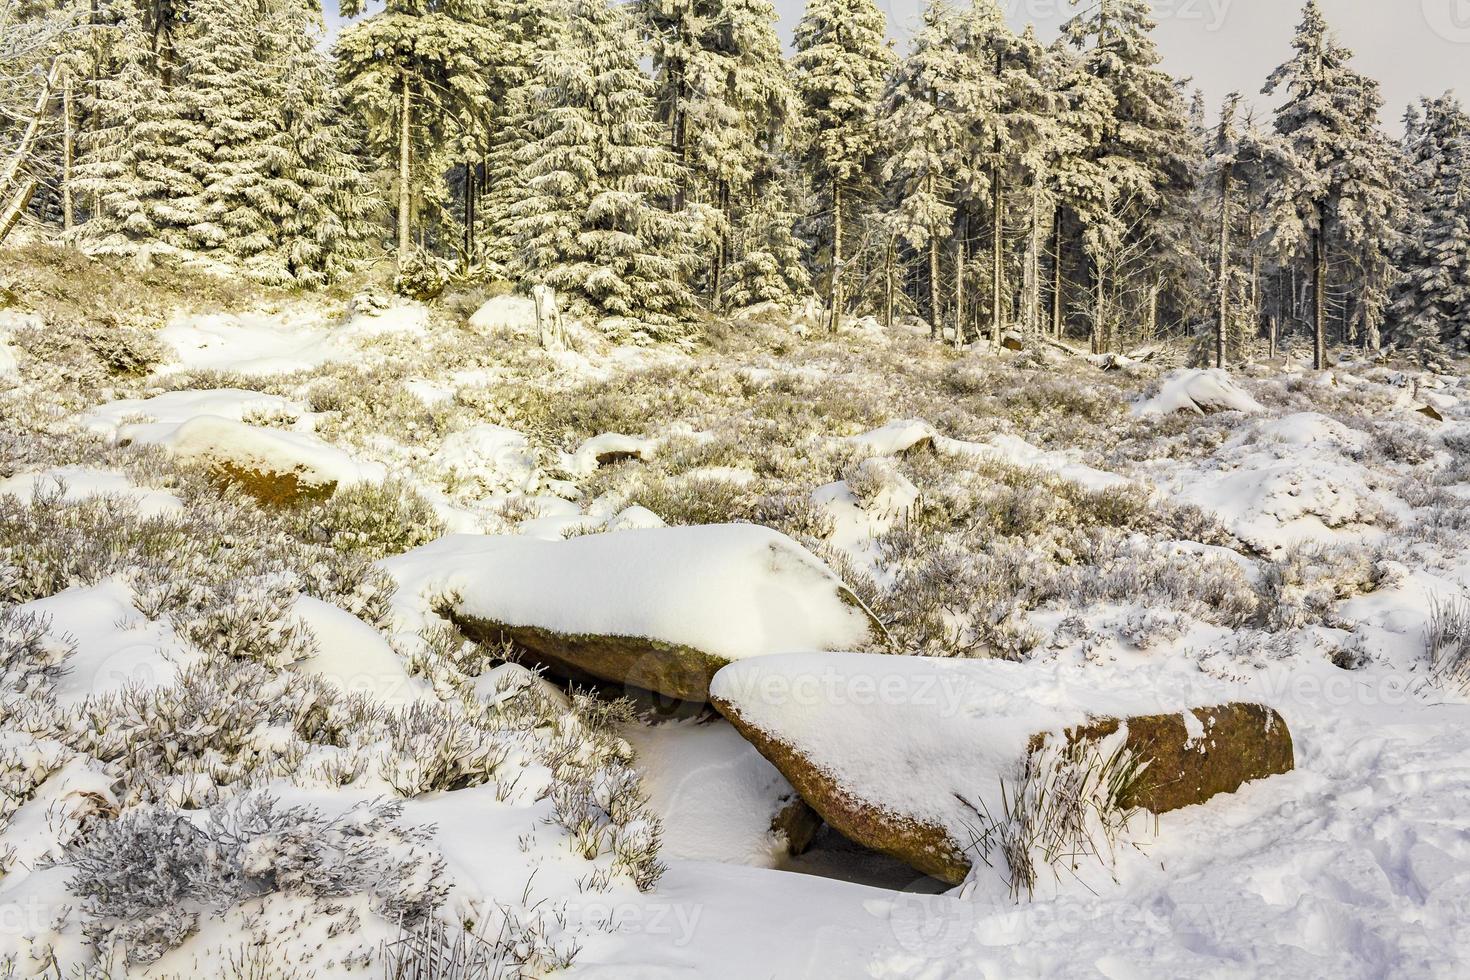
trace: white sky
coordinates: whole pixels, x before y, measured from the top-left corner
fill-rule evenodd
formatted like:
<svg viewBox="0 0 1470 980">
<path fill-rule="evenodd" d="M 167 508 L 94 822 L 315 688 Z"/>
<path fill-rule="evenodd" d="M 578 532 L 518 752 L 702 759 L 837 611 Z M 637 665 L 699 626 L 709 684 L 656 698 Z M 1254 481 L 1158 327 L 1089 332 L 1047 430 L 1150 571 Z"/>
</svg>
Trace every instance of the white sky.
<svg viewBox="0 0 1470 980">
<path fill-rule="evenodd" d="M 1403 108 L 1421 95 L 1438 95 L 1451 88 L 1470 99 L 1470 0 L 1319 0 L 1342 40 L 1357 53 L 1357 66 L 1383 83 L 1385 124 L 1396 133 Z M 1267 109 L 1271 101 L 1257 94 L 1271 70 L 1288 57 L 1291 36 L 1300 16 L 1302 0 L 1154 0 L 1159 41 L 1168 69 L 1179 77 L 1193 77 L 1215 107 L 1226 93 L 1237 89 Z M 1054 36 L 1056 27 L 1078 7 L 1074 0 L 1003 0 L 1017 29 L 1034 21 L 1045 40 Z M 918 21 L 925 0 L 876 0 L 889 17 L 891 33 L 901 41 Z M 783 36 L 789 38 L 806 0 L 774 0 L 782 19 Z M 335 21 L 336 0 L 326 0 L 329 24 Z"/>
</svg>

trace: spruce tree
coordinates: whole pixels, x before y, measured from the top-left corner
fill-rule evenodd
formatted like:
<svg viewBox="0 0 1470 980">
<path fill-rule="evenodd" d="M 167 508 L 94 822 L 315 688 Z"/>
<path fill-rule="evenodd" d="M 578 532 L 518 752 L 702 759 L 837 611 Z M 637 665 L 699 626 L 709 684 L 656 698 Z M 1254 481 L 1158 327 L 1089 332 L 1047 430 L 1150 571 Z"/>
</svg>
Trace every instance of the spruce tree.
<svg viewBox="0 0 1470 980">
<path fill-rule="evenodd" d="M 675 168 L 654 122 L 651 83 L 640 67 L 642 51 L 627 11 L 601 0 L 570 0 L 560 12 L 557 35 L 538 61 L 527 144 L 514 155 L 525 171 L 526 195 L 511 208 L 522 281 L 547 283 L 595 315 L 658 325 L 670 325 L 689 309 L 692 300 L 685 284 L 691 259 L 687 230 L 680 217 L 666 210 L 675 189 Z"/>
<path fill-rule="evenodd" d="M 1198 161 L 1198 144 L 1191 138 L 1186 106 L 1172 78 L 1161 67 L 1148 0 L 1101 0 L 1086 3 L 1085 9 L 1063 27 L 1064 36 L 1079 50 L 1083 70 L 1103 83 L 1113 95 L 1112 116 L 1105 121 L 1094 155 L 1098 177 L 1108 185 L 1112 215 L 1087 227 L 1094 280 L 1094 346 L 1100 351 L 1114 348 L 1123 312 L 1152 329 L 1163 275 L 1172 260 L 1190 254 L 1180 244 L 1190 225 L 1186 208 Z M 1149 276 L 1127 310 L 1114 311 L 1110 293 L 1119 291 L 1135 271 L 1121 268 L 1122 257 L 1134 259 Z M 1176 278 L 1185 278 L 1184 270 L 1175 270 Z"/>
<path fill-rule="evenodd" d="M 1327 303 L 1330 250 L 1352 247 L 1363 284 L 1357 301 L 1363 317 L 1370 320 L 1383 297 L 1388 278 L 1385 256 L 1392 243 L 1392 158 L 1386 140 L 1377 129 L 1377 115 L 1381 105 L 1377 83 L 1351 68 L 1352 53 L 1336 41 L 1316 0 L 1308 0 L 1293 42 L 1294 56 L 1271 75 L 1264 94 L 1286 93 L 1286 102 L 1278 109 L 1275 126 L 1289 150 L 1271 202 L 1277 248 L 1287 255 L 1308 257 L 1313 297 L 1313 363 L 1318 370 L 1327 367 Z M 1370 340 L 1373 327 L 1369 322 L 1363 332 Z"/>
<path fill-rule="evenodd" d="M 845 234 L 853 219 L 863 213 L 858 205 L 873 196 L 872 180 L 882 144 L 876 121 L 892 57 L 885 36 L 885 18 L 872 0 L 810 0 L 795 33 L 795 53 L 791 66 L 805 131 L 805 160 L 829 220 L 826 225 L 828 296 L 832 331 L 839 329 L 844 308 L 843 274 L 848 255 Z"/>
<path fill-rule="evenodd" d="M 1404 276 L 1392 308 L 1391 343 L 1427 367 L 1439 367 L 1447 360 L 1446 342 L 1462 355 L 1470 344 L 1470 117 L 1451 93 L 1438 98 L 1423 100 L 1423 118 L 1416 116 L 1407 136 L 1415 206 L 1412 210 L 1397 265 Z"/>
<path fill-rule="evenodd" d="M 945 0 L 932 0 L 925 9 L 923 27 L 914 37 L 908 54 L 895 70 L 884 101 L 883 128 L 892 138 L 882 176 L 895 198 L 893 217 L 895 231 L 909 245 L 927 256 L 928 307 L 931 336 L 937 336 L 941 328 L 941 250 L 954 222 L 955 208 L 951 198 L 969 135 L 966 125 L 974 94 L 964 89 L 971 74 L 957 46 L 958 16 Z"/>
</svg>

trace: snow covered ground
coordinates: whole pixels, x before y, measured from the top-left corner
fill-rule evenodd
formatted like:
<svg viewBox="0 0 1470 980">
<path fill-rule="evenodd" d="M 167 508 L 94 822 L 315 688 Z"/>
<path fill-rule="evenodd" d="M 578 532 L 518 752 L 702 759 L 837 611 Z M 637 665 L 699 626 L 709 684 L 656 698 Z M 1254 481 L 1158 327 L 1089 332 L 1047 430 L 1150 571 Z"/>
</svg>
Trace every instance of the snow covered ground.
<svg viewBox="0 0 1470 980">
<path fill-rule="evenodd" d="M 751 322 L 702 348 L 610 348 L 575 327 L 570 350 L 540 350 L 513 303 L 476 318 L 401 302 L 334 309 L 303 298 L 262 310 L 181 310 L 148 330 L 162 352 L 136 372 L 9 313 L 0 395 L 0 721 L 0 955 L 18 975 L 71 975 L 116 941 L 115 976 L 199 975 L 200 963 L 259 957 L 326 977 L 382 976 L 405 910 L 427 908 L 525 971 L 603 978 L 893 977 L 1462 976 L 1470 966 L 1470 705 L 1453 665 L 1470 634 L 1470 383 L 1362 362 L 1320 377 L 1290 362 L 1223 375 L 1135 365 L 1107 373 L 1080 357 L 950 350 L 905 331 L 799 340 Z M 1297 770 L 1133 828 L 1110 866 L 1062 875 L 1042 898 L 1016 904 L 992 889 L 948 890 L 916 874 L 904 889 L 831 843 L 793 859 L 769 822 L 792 797 L 787 782 L 721 719 L 625 717 L 450 635 L 438 612 L 496 589 L 567 631 L 684 629 L 677 635 L 776 653 L 718 618 L 768 608 L 759 560 L 744 554 L 737 583 L 721 580 L 717 550 L 683 563 L 646 551 L 655 527 L 755 522 L 785 533 L 844 579 L 906 652 L 937 657 L 1008 657 L 1172 705 L 1224 690 L 1274 706 L 1293 730 Z M 208 464 L 223 443 L 265 468 L 319 469 L 340 487 L 332 498 L 277 512 L 224 490 Z M 245 844 L 209 852 L 229 879 L 111 883 L 97 862 L 167 852 L 187 864 L 214 819 Z M 392 886 L 355 877 L 343 854 L 361 854 Z M 900 747 L 931 737 L 890 723 L 875 734 Z M 277 801 L 267 816 L 240 808 L 263 793 Z M 398 807 L 381 820 L 361 808 L 385 798 Z M 206 427 L 210 452 L 187 452 Z"/>
</svg>

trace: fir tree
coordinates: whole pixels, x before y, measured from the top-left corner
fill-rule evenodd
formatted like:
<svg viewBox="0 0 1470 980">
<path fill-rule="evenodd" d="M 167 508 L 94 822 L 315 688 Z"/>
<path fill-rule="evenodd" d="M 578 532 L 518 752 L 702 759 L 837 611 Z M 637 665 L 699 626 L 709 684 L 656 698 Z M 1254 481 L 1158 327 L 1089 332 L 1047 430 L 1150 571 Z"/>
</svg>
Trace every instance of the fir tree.
<svg viewBox="0 0 1470 980">
<path fill-rule="evenodd" d="M 895 71 L 884 102 L 883 128 L 892 136 L 883 176 L 895 198 L 894 229 L 905 242 L 927 255 L 930 335 L 937 335 L 941 327 L 941 247 L 952 226 L 956 210 L 951 199 L 965 145 L 970 137 L 966 125 L 975 94 L 962 90 L 970 74 L 957 46 L 958 17 L 945 0 L 932 0 L 925 10 L 923 28 L 914 36 L 909 53 Z"/>
<path fill-rule="evenodd" d="M 1365 285 L 1359 296 L 1359 308 L 1366 319 L 1381 302 L 1387 277 L 1385 257 L 1391 245 L 1392 221 L 1391 157 L 1386 139 L 1376 129 L 1381 101 L 1376 83 L 1351 68 L 1352 54 L 1335 40 L 1316 1 L 1309 0 L 1293 42 L 1294 56 L 1273 73 L 1264 90 L 1267 95 L 1284 90 L 1288 99 L 1277 112 L 1276 128 L 1290 150 L 1289 165 L 1280 171 L 1272 204 L 1276 246 L 1289 256 L 1308 252 L 1312 284 L 1314 366 L 1321 370 L 1327 363 L 1327 307 L 1329 251 L 1334 245 L 1354 246 Z M 1364 335 L 1374 332 L 1370 323 Z"/>
<path fill-rule="evenodd" d="M 641 49 L 626 11 L 603 0 L 571 0 L 560 13 L 558 34 L 538 63 L 529 142 L 516 153 L 516 162 L 525 168 L 526 196 L 512 208 L 523 281 L 547 283 L 598 315 L 666 326 L 689 308 L 691 299 L 685 284 L 690 259 L 686 229 L 680 218 L 666 210 L 675 186 L 675 169 L 654 123 L 650 81 L 640 68 Z"/>
<path fill-rule="evenodd" d="M 1426 367 L 1439 367 L 1447 360 L 1446 340 L 1461 354 L 1470 342 L 1470 235 L 1470 117 L 1451 93 L 1439 98 L 1423 100 L 1423 118 L 1416 118 L 1408 131 L 1409 162 L 1416 207 L 1412 210 L 1398 265 L 1404 276 L 1392 310 L 1391 342 Z"/>
<path fill-rule="evenodd" d="M 857 202 L 872 195 L 871 182 L 882 142 L 876 124 L 891 57 L 885 37 L 885 18 L 872 0 L 811 0 L 795 34 L 796 53 L 791 64 L 796 91 L 802 107 L 806 141 L 805 162 L 827 208 L 828 294 L 832 330 L 838 330 L 843 314 L 843 272 L 847 257 L 845 233 L 850 217 L 858 213 Z"/>
</svg>

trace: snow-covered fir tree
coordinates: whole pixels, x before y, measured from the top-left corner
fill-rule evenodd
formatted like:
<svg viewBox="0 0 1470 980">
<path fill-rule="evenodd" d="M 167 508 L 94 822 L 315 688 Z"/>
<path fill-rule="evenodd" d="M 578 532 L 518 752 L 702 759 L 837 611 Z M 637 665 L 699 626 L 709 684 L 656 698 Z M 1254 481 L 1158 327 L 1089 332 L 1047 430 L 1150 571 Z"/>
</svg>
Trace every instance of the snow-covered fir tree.
<svg viewBox="0 0 1470 980">
<path fill-rule="evenodd" d="M 763 193 L 761 185 L 775 178 L 776 161 L 795 102 L 776 30 L 776 9 L 766 0 L 642 0 L 639 7 L 652 45 L 657 116 L 667 134 L 671 152 L 680 166 L 673 209 L 680 210 L 691 204 L 701 211 L 708 230 L 709 259 L 702 278 L 705 293 L 718 305 L 735 244 L 732 237 L 748 205 Z M 760 221 L 768 221 L 772 213 L 768 209 Z"/>
<path fill-rule="evenodd" d="M 515 17 L 503 17 L 494 0 L 452 0 L 442 3 L 425 0 L 390 0 L 382 10 L 345 30 L 334 47 L 349 104 L 366 123 L 370 146 L 380 159 L 393 164 L 397 252 L 400 267 L 409 260 L 415 248 L 414 235 L 425 231 L 416 218 L 426 198 L 436 198 L 441 192 L 441 171 L 434 170 L 433 162 L 461 158 L 463 140 L 472 136 L 487 142 L 483 123 L 496 114 L 496 97 L 503 94 L 505 80 L 490 68 L 513 61 L 520 48 L 504 43 L 503 28 L 516 23 Z M 363 0 L 341 0 L 342 16 L 356 17 L 368 10 Z"/>
<path fill-rule="evenodd" d="M 884 100 L 882 124 L 890 139 L 883 176 L 894 199 L 893 226 L 904 241 L 927 258 L 922 272 L 927 282 L 929 324 L 933 336 L 942 328 L 942 300 L 941 253 L 953 227 L 956 210 L 952 199 L 971 136 L 967 126 L 979 97 L 974 85 L 976 74 L 960 53 L 958 41 L 960 18 L 946 0 L 931 0 L 924 13 L 923 25 L 911 42 L 910 50 L 895 71 Z"/>
<path fill-rule="evenodd" d="M 1184 204 L 1193 185 L 1199 145 L 1191 137 L 1186 105 L 1173 79 L 1160 66 L 1162 59 L 1153 36 L 1156 27 L 1148 0 L 1073 0 L 1084 8 L 1062 28 L 1064 37 L 1079 51 L 1083 70 L 1102 82 L 1113 95 L 1112 116 L 1104 121 L 1100 141 L 1093 151 L 1097 177 L 1107 188 L 1093 197 L 1111 201 L 1109 220 L 1088 220 L 1084 230 L 1093 267 L 1093 344 L 1099 351 L 1116 348 L 1125 322 L 1141 324 L 1143 334 L 1155 329 L 1162 287 L 1172 277 L 1181 290 L 1188 292 L 1187 271 L 1171 267 L 1174 260 L 1189 253 L 1178 245 L 1190 227 Z M 1149 271 L 1140 277 L 1133 264 Z"/>
<path fill-rule="evenodd" d="M 528 142 L 514 156 L 524 170 L 526 194 L 512 209 L 522 281 L 547 283 L 595 315 L 667 327 L 689 310 L 692 299 L 686 284 L 693 257 L 685 219 L 669 210 L 676 186 L 676 170 L 653 117 L 652 84 L 639 65 L 643 52 L 629 11 L 601 0 L 571 0 L 558 10 L 556 36 L 537 63 Z"/>
<path fill-rule="evenodd" d="M 1398 263 L 1403 279 L 1392 309 L 1390 338 L 1393 345 L 1427 366 L 1442 366 L 1449 348 L 1462 355 L 1470 350 L 1470 118 L 1457 98 L 1449 94 L 1424 101 L 1422 116 L 1416 112 L 1407 133 L 1411 186 L 1417 206 L 1411 209 Z"/>
<path fill-rule="evenodd" d="M 1363 285 L 1352 299 L 1364 341 L 1371 343 L 1376 316 L 1390 281 L 1385 259 L 1393 244 L 1392 147 L 1377 127 L 1380 104 L 1377 83 L 1351 68 L 1352 53 L 1337 42 L 1316 0 L 1308 0 L 1294 39 L 1292 58 L 1270 75 L 1265 94 L 1285 93 L 1286 100 L 1277 112 L 1276 128 L 1290 152 L 1278 174 L 1271 207 L 1275 241 L 1281 253 L 1307 259 L 1312 288 L 1314 366 L 1320 369 L 1327 364 L 1329 282 L 1332 252 L 1337 248 L 1348 254 Z M 1353 313 L 1344 312 L 1342 339 L 1353 329 Z"/>
<path fill-rule="evenodd" d="M 110 239 L 109 247 L 129 250 L 141 243 L 159 242 L 178 248 L 193 244 L 186 229 L 195 221 L 210 144 L 192 104 L 190 87 L 164 85 L 163 78 L 175 79 L 179 71 L 171 29 L 162 54 L 155 47 L 162 35 L 146 32 L 144 15 L 150 8 L 130 0 L 117 0 L 110 11 L 116 22 L 105 31 L 107 70 L 84 103 L 92 123 L 78 168 L 77 192 L 87 196 L 93 215 L 91 235 Z"/>
<path fill-rule="evenodd" d="M 883 140 L 877 125 L 882 95 L 893 58 L 886 37 L 885 17 L 872 0 L 810 0 L 795 33 L 795 53 L 790 66 L 801 107 L 805 147 L 805 160 L 826 220 L 822 221 L 831 329 L 837 330 L 844 314 L 844 271 L 849 257 L 847 233 L 875 194 L 873 183 Z"/>
</svg>

